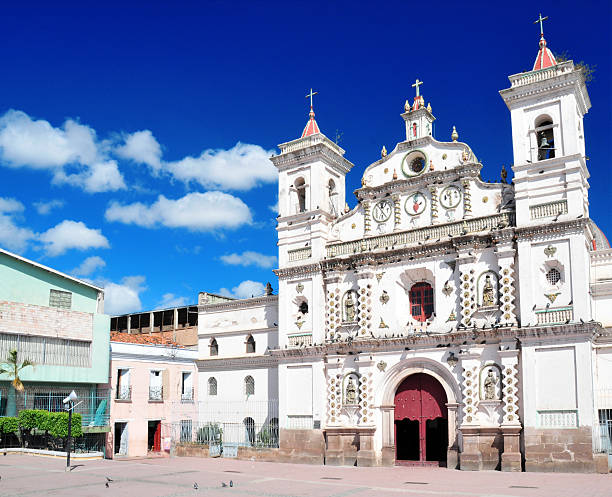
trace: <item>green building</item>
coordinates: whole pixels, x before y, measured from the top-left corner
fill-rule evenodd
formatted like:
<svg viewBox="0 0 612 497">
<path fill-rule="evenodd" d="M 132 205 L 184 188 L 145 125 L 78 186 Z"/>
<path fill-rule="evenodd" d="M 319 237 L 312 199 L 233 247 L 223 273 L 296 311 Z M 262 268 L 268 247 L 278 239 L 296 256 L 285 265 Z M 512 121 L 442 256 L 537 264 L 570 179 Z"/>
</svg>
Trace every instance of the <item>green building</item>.
<svg viewBox="0 0 612 497">
<path fill-rule="evenodd" d="M 26 367 L 18 374 L 26 389 L 18 393 L 12 386 L 8 374 L 0 375 L 0 416 L 13 416 L 23 409 L 41 409 L 58 412 L 64 409 L 63 400 L 73 389 L 79 397 L 74 411 L 82 414 L 84 436 L 82 442 L 90 449 L 103 451 L 105 434 L 109 428 L 109 396 L 108 385 L 109 363 L 110 317 L 104 314 L 104 293 L 103 289 L 22 257 L 0 249 L 0 363 L 5 363 L 11 350 L 18 350 L 18 364 L 27 359 L 34 363 L 34 367 Z"/>
</svg>

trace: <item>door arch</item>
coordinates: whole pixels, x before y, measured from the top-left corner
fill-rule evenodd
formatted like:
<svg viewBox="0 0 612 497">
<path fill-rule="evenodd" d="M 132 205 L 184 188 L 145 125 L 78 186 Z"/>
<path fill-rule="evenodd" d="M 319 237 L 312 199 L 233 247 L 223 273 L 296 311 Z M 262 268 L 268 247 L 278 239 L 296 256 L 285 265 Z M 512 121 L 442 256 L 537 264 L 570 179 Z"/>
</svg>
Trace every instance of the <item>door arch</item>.
<svg viewBox="0 0 612 497">
<path fill-rule="evenodd" d="M 424 373 L 416 373 L 405 378 L 396 390 L 394 401 L 394 417 L 396 448 L 396 462 L 401 463 L 408 460 L 414 463 L 445 463 L 448 443 L 448 421 L 447 398 L 444 388 L 434 377 Z"/>
</svg>

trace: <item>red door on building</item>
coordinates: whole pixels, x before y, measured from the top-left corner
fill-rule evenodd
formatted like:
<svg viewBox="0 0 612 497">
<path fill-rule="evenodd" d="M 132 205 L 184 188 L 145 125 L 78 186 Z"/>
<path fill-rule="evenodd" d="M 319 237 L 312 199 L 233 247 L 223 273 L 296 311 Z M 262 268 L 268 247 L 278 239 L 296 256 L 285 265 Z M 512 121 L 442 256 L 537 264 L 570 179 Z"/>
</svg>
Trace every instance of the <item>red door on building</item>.
<svg viewBox="0 0 612 497">
<path fill-rule="evenodd" d="M 418 373 L 409 376 L 399 386 L 395 395 L 395 432 L 396 460 L 398 464 L 437 464 L 445 462 L 448 441 L 447 406 L 446 408 L 447 397 L 442 385 L 432 376 L 422 373 Z"/>
</svg>

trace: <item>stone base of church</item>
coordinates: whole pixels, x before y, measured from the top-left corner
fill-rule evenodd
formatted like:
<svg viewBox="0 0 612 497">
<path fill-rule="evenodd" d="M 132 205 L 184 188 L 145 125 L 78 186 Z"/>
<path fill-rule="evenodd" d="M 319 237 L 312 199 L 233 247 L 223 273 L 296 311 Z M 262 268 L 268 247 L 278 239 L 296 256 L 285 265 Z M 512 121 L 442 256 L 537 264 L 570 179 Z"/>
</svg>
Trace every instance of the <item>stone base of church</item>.
<svg viewBox="0 0 612 497">
<path fill-rule="evenodd" d="M 503 445 L 503 452 L 501 456 L 501 471 L 518 472 L 522 471 L 522 455 L 520 451 L 520 434 L 522 430 L 522 426 L 508 425 L 502 425 Z"/>
<path fill-rule="evenodd" d="M 325 465 L 348 466 L 373 466 L 377 465 L 376 455 L 373 444 L 373 440 L 375 428 L 347 427 L 340 427 L 336 428 L 326 428 L 325 433 L 326 442 L 325 459 Z"/>
<path fill-rule="evenodd" d="M 395 446 L 387 446 L 382 448 L 381 455 L 381 466 L 394 466 L 396 459 L 396 450 Z"/>
<path fill-rule="evenodd" d="M 449 448 L 447 451 L 447 468 L 450 469 L 459 469 L 459 452 L 457 448 L 453 447 L 454 448 Z"/>
<path fill-rule="evenodd" d="M 460 469 L 469 471 L 490 470 L 495 470 L 500 469 L 501 463 L 501 456 L 503 449 L 503 437 L 500 429 L 496 427 L 464 426 L 461 429 L 463 437 L 463 451 L 460 456 Z"/>
<path fill-rule="evenodd" d="M 325 440 L 322 430 L 304 430 L 280 429 L 280 442 L 279 457 L 281 461 L 285 462 L 311 464 L 324 464 L 325 452 Z"/>
<path fill-rule="evenodd" d="M 595 472 L 597 468 L 592 447 L 592 433 L 590 427 L 585 427 L 565 429 L 542 429 L 525 427 L 525 470 L 532 472 Z"/>
</svg>

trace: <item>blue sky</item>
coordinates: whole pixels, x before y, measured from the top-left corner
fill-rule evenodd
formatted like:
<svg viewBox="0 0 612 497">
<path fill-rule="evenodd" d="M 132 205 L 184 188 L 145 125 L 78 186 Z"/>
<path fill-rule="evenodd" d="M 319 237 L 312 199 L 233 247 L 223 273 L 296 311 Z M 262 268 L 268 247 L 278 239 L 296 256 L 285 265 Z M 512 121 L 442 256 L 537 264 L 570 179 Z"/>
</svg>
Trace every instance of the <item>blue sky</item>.
<svg viewBox="0 0 612 497">
<path fill-rule="evenodd" d="M 417 77 L 425 82 L 421 90 L 436 116 L 434 136 L 449 141 L 453 124 L 483 163 L 483 179 L 498 180 L 501 166 L 513 163 L 509 114 L 497 91 L 508 86 L 507 76 L 531 68 L 538 49 L 539 27 L 533 23 L 540 11 L 551 18 L 544 25 L 549 48 L 597 66 L 589 91 L 593 107 L 584 119 L 591 177 L 591 216 L 608 235 L 612 234 L 609 212 L 612 120 L 610 2 L 542 2 L 515 2 L 498 6 L 489 2 L 362 2 L 171 2 L 107 2 L 96 8 L 80 2 L 6 4 L 3 9 L 0 51 L 3 73 L 0 85 L 0 246 L 50 266 L 106 286 L 108 313 L 120 313 L 195 302 L 199 291 L 221 292 L 244 297 L 261 291 L 267 280 L 276 284 L 272 270 L 276 265 L 276 173 L 267 159 L 277 144 L 299 137 L 308 115 L 307 90 L 312 87 L 321 93 L 314 98 L 319 128 L 333 140 L 338 129 L 347 158 L 356 165 L 347 178 L 348 192 L 358 188 L 362 170 L 378 158 L 383 144 L 390 151 L 403 138 L 402 103 L 413 96 L 412 83 Z"/>
</svg>

